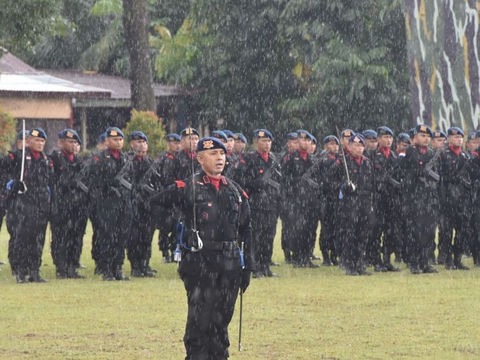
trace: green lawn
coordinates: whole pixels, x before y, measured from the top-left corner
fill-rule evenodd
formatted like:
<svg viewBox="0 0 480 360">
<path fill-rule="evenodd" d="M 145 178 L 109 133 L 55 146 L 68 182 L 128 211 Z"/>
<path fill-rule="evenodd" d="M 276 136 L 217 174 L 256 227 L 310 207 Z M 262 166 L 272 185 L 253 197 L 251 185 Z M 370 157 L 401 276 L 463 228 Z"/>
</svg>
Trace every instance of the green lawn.
<svg viewBox="0 0 480 360">
<path fill-rule="evenodd" d="M 243 352 L 238 351 L 238 311 L 231 325 L 231 359 L 480 359 L 480 268 L 466 272 L 441 270 L 439 274 L 414 276 L 404 270 L 400 273 L 375 274 L 370 277 L 348 277 L 336 268 L 294 269 L 290 266 L 283 265 L 275 270 L 282 278 L 253 280 L 244 298 L 244 315 Z M 176 265 L 162 263 L 156 244 L 152 264 L 159 272 L 155 279 L 135 279 L 129 282 L 104 282 L 97 276 L 93 276 L 93 266 L 90 256 L 90 230 L 86 236 L 82 261 L 88 268 L 82 272 L 88 276 L 86 280 L 55 280 L 49 245 L 45 247 L 42 274 L 50 281 L 46 284 L 16 285 L 7 264 L 0 272 L 0 359 L 181 359 L 185 356 L 182 339 L 186 315 L 186 300 L 183 286 L 176 274 Z M 7 233 L 4 225 L 0 237 L 0 261 L 7 258 Z M 284 263 L 277 235 L 274 260 Z M 472 266 L 471 258 L 465 264 Z"/>
</svg>

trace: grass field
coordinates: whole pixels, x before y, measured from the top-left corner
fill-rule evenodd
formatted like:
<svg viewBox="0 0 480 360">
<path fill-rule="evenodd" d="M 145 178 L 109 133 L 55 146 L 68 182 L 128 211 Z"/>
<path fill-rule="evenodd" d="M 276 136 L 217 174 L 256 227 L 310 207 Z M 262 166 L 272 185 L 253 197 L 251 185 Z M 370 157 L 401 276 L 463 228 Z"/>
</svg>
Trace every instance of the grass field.
<svg viewBox="0 0 480 360">
<path fill-rule="evenodd" d="M 238 311 L 234 317 L 230 329 L 231 359 L 480 359 L 480 269 L 447 272 L 440 267 L 440 274 L 413 276 L 403 268 L 401 273 L 376 274 L 370 277 L 348 277 L 336 268 L 294 269 L 284 264 L 275 270 L 282 278 L 254 279 L 244 298 L 243 352 L 238 352 Z M 88 277 L 84 280 L 57 280 L 47 244 L 43 258 L 42 274 L 50 281 L 46 284 L 16 285 L 7 264 L 0 273 L 0 359 L 183 359 L 185 355 L 182 339 L 186 315 L 186 299 L 183 286 L 176 273 L 176 265 L 162 263 L 156 245 L 152 265 L 160 271 L 155 279 L 134 279 L 129 282 L 104 282 L 97 276 L 93 276 L 93 266 L 90 256 L 90 230 L 86 236 L 82 261 L 88 268 L 82 272 Z M 7 259 L 7 233 L 4 225 L 0 237 L 0 260 Z M 283 263 L 277 235 L 274 259 Z M 466 264 L 471 266 L 471 260 L 467 259 Z"/>
</svg>

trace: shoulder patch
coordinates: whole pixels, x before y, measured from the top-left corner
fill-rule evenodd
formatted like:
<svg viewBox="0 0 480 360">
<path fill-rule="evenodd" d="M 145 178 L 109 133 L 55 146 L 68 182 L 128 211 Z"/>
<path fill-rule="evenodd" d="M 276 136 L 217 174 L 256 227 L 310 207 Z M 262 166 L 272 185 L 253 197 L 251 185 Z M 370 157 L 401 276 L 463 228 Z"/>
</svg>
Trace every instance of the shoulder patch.
<svg viewBox="0 0 480 360">
<path fill-rule="evenodd" d="M 10 160 L 14 160 L 14 154 L 13 153 L 9 153 L 9 157 L 12 159 Z"/>
<path fill-rule="evenodd" d="M 242 194 L 245 198 L 249 199 L 249 197 L 245 190 L 242 190 Z"/>
<path fill-rule="evenodd" d="M 241 159 L 240 162 L 245 164 L 247 162 L 243 159 Z"/>
<path fill-rule="evenodd" d="M 99 162 L 100 160 L 98 156 L 93 156 L 93 160 L 96 162 Z"/>
<path fill-rule="evenodd" d="M 184 188 L 186 186 L 185 182 L 178 180 L 176 181 L 175 182 L 177 186 L 177 188 Z"/>
</svg>

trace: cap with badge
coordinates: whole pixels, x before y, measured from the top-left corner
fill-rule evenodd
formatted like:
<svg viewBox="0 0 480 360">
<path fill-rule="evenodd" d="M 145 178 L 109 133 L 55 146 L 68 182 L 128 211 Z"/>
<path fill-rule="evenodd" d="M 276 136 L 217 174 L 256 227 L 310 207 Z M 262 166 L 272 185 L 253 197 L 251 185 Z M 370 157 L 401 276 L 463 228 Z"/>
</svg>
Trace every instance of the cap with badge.
<svg viewBox="0 0 480 360">
<path fill-rule="evenodd" d="M 197 145 L 197 152 L 199 152 L 207 150 L 222 149 L 226 154 L 227 150 L 224 144 L 218 139 L 214 137 L 205 137 L 207 138 L 200 139 Z"/>
<path fill-rule="evenodd" d="M 109 127 L 106 131 L 106 137 L 116 137 L 120 136 L 120 137 L 124 138 L 124 134 L 123 133 L 118 127 Z"/>
<path fill-rule="evenodd" d="M 174 133 L 169 133 L 171 134 L 167 134 L 166 137 L 167 142 L 176 142 L 181 141 L 181 138 L 178 134 Z"/>
<path fill-rule="evenodd" d="M 143 132 L 139 131 L 134 131 L 129 134 L 129 141 L 136 140 L 145 140 L 147 143 L 148 145 L 148 138 Z"/>
<path fill-rule="evenodd" d="M 234 140 L 234 134 L 232 131 L 228 130 L 224 130 L 226 129 L 222 130 L 223 134 L 224 132 L 228 139 L 229 138 L 233 138 Z"/>
<path fill-rule="evenodd" d="M 364 131 L 363 132 L 362 134 L 365 139 L 377 139 L 377 135 L 378 136 L 376 131 L 369 129 L 368 129 Z"/>
<path fill-rule="evenodd" d="M 214 137 L 224 142 L 228 142 L 228 138 L 226 134 L 222 131 L 220 130 L 219 130 L 212 131 L 211 136 L 212 137 Z"/>
<path fill-rule="evenodd" d="M 463 130 L 457 127 L 451 127 L 447 130 L 448 136 L 458 135 L 462 135 L 460 136 L 464 137 L 464 133 Z"/>
<path fill-rule="evenodd" d="M 393 131 L 389 128 L 386 126 L 379 126 L 376 131 L 379 137 L 380 136 L 385 135 L 389 135 L 393 137 L 394 135 Z"/>
<path fill-rule="evenodd" d="M 312 135 L 307 131 L 302 129 L 298 129 L 300 130 L 297 130 L 298 138 L 303 139 L 313 140 L 312 139 Z"/>
<path fill-rule="evenodd" d="M 194 135 L 200 136 L 199 132 L 195 129 L 191 127 L 189 127 L 184 129 L 183 129 L 180 134 L 180 135 L 182 138 L 187 136 Z"/>
<path fill-rule="evenodd" d="M 23 130 L 22 130 L 18 132 L 17 135 L 17 140 L 23 140 L 24 135 L 23 134 Z M 30 132 L 28 131 L 30 130 L 25 130 L 25 137 L 28 137 Z"/>
<path fill-rule="evenodd" d="M 359 134 L 355 134 L 349 138 L 349 143 L 359 143 L 363 145 L 365 145 L 364 137 Z"/>
<path fill-rule="evenodd" d="M 33 137 L 42 138 L 46 140 L 47 138 L 47 136 L 44 130 L 38 127 L 34 127 L 36 128 L 32 128 L 29 133 L 29 136 Z"/>
<path fill-rule="evenodd" d="M 247 142 L 247 140 L 245 136 L 241 133 L 235 133 L 234 135 L 234 139 L 237 140 L 239 140 L 246 144 Z"/>
<path fill-rule="evenodd" d="M 397 142 L 401 142 L 405 143 L 410 144 L 410 136 L 406 133 L 399 133 L 397 137 Z"/>
<path fill-rule="evenodd" d="M 265 129 L 257 129 L 254 133 L 254 138 L 268 138 L 271 140 L 273 140 L 273 136 L 271 132 Z"/>
<path fill-rule="evenodd" d="M 432 137 L 433 137 L 433 133 L 430 127 L 426 125 L 422 124 L 420 124 L 416 126 L 415 129 L 416 134 L 422 133 L 430 135 Z M 445 135 L 444 133 L 443 135 Z"/>
<path fill-rule="evenodd" d="M 99 144 L 100 143 L 106 142 L 105 141 L 107 135 L 105 131 L 104 133 L 100 134 L 98 140 Z"/>
<path fill-rule="evenodd" d="M 327 136 L 323 139 L 323 144 L 326 144 L 333 141 L 337 143 L 338 146 L 340 143 L 339 139 L 335 136 L 333 135 L 329 135 Z"/>
<path fill-rule="evenodd" d="M 73 139 L 79 141 L 77 142 L 81 142 L 78 134 L 75 130 L 66 128 L 58 133 L 58 138 L 61 139 Z"/>
<path fill-rule="evenodd" d="M 476 140 L 477 136 L 476 138 L 476 133 L 470 133 L 469 135 L 468 133 L 467 140 L 467 141 Z"/>
<path fill-rule="evenodd" d="M 435 130 L 433 133 L 432 137 L 437 138 L 445 138 L 447 137 L 445 133 L 443 131 L 439 130 Z"/>
<path fill-rule="evenodd" d="M 410 128 L 408 132 L 410 139 L 414 137 L 416 134 L 417 133 L 416 128 Z"/>
<path fill-rule="evenodd" d="M 287 141 L 292 140 L 297 140 L 298 138 L 298 133 L 296 132 L 291 132 L 286 135 L 286 139 Z"/>
<path fill-rule="evenodd" d="M 314 136 L 311 134 L 310 133 L 310 137 L 312 141 L 312 143 L 316 145 L 318 142 L 318 141 L 315 136 Z"/>
<path fill-rule="evenodd" d="M 342 131 L 341 136 L 343 138 L 349 138 L 356 134 L 355 133 L 353 130 L 349 129 L 346 129 Z"/>
</svg>

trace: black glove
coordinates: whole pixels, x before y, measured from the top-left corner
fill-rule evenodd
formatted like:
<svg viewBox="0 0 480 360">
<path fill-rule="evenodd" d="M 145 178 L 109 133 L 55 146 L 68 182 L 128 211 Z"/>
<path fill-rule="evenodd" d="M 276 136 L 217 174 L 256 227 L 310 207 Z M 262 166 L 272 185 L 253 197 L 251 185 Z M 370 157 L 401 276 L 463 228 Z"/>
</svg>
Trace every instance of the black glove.
<svg viewBox="0 0 480 360">
<path fill-rule="evenodd" d="M 350 194 L 355 192 L 356 191 L 356 187 L 352 182 L 348 182 L 344 184 L 344 192 Z"/>
<path fill-rule="evenodd" d="M 265 181 L 262 179 L 256 179 L 254 182 L 254 187 L 259 190 L 264 189 L 265 185 Z"/>
<path fill-rule="evenodd" d="M 25 184 L 21 181 L 17 180 L 13 183 L 12 190 L 15 193 L 21 192 L 25 192 Z"/>
<path fill-rule="evenodd" d="M 240 288 L 242 289 L 242 293 L 245 293 L 250 283 L 251 277 L 251 271 L 249 270 L 244 270 L 246 269 L 242 270 L 242 274 Z"/>
</svg>

